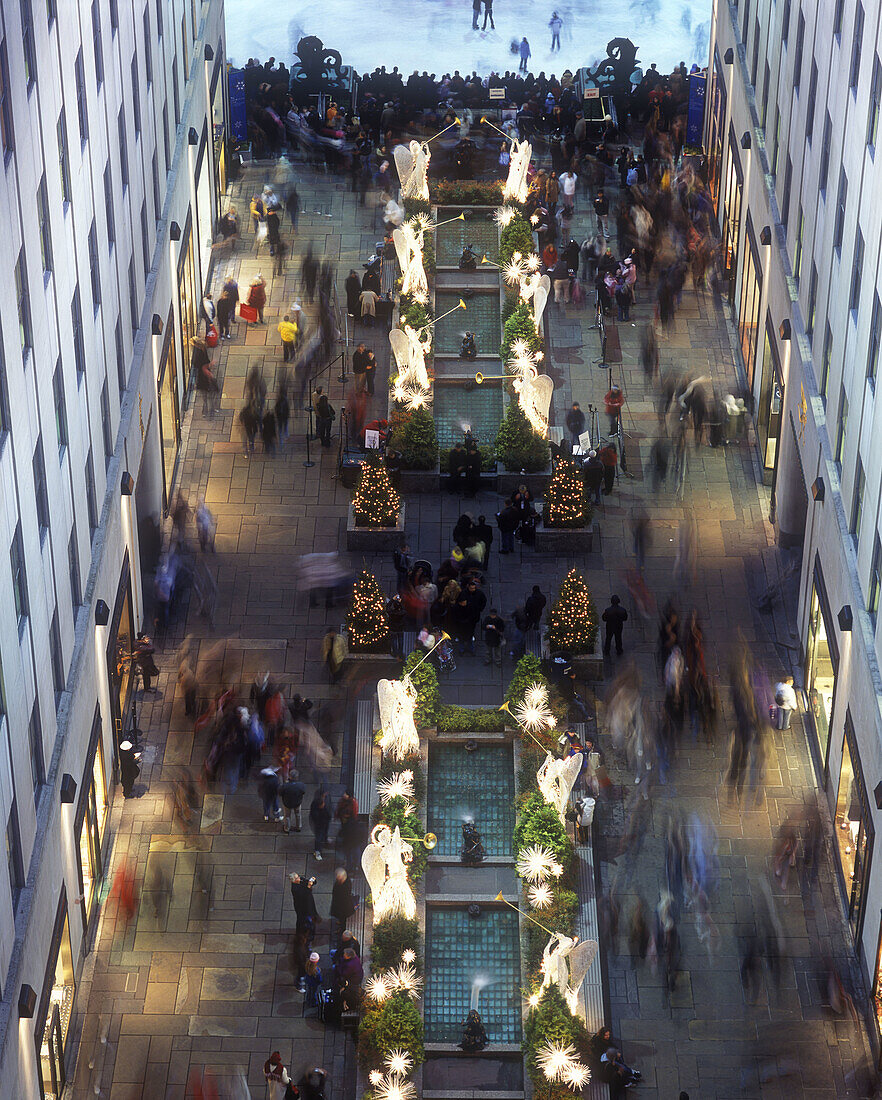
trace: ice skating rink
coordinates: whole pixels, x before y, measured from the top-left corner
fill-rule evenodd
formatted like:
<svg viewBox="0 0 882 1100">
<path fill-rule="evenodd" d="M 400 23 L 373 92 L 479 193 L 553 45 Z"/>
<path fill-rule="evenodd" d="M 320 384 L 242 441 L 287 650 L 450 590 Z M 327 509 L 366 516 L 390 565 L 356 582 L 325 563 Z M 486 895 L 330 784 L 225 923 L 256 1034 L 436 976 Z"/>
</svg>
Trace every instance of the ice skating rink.
<svg viewBox="0 0 882 1100">
<path fill-rule="evenodd" d="M 544 0 L 495 0 L 493 9 L 496 31 L 472 31 L 472 0 L 315 0 L 269 5 L 263 0 L 225 0 L 228 57 L 240 67 L 252 56 L 264 62 L 270 55 L 290 65 L 298 39 L 307 34 L 317 36 L 361 74 L 381 65 L 398 67 L 405 77 L 415 69 L 440 75 L 458 68 L 462 73 L 516 70 L 519 60 L 510 53 L 510 42 L 526 35 L 532 50 L 530 71 L 551 73 L 593 64 L 606 56 L 606 42 L 615 37 L 630 38 L 638 48 L 637 61 L 645 69 L 654 61 L 661 72 L 668 72 L 679 63 L 706 65 L 711 9 L 709 0 L 603 0 L 566 1 L 556 7 Z M 561 51 L 551 54 L 548 23 L 554 10 L 562 16 Z"/>
</svg>

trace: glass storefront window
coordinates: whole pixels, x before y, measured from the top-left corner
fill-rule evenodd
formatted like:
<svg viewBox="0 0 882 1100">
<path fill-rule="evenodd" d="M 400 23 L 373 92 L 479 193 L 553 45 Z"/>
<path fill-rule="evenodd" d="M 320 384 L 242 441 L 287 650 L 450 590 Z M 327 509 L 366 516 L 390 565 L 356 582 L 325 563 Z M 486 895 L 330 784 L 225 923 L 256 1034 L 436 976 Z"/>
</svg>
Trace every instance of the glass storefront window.
<svg viewBox="0 0 882 1100">
<path fill-rule="evenodd" d="M 74 970 L 69 931 L 69 923 L 65 904 L 63 921 L 57 934 L 55 970 L 49 977 L 52 983 L 49 989 L 39 1051 L 42 1087 L 45 1100 L 59 1100 L 65 1086 L 64 1053 L 72 1017 L 75 989 Z"/>
<path fill-rule="evenodd" d="M 809 706 L 813 719 L 821 756 L 822 765 L 826 765 L 829 742 L 836 677 L 836 665 L 830 648 L 828 627 L 824 613 L 816 579 L 812 587 L 806 660 L 806 678 Z"/>
<path fill-rule="evenodd" d="M 106 789 L 106 778 L 100 720 L 97 713 L 93 729 L 94 754 L 91 768 L 87 768 L 84 780 L 79 820 L 79 846 L 82 887 L 84 924 L 88 925 L 99 891 L 104 869 L 102 851 L 102 844 L 108 807 Z"/>
<path fill-rule="evenodd" d="M 842 760 L 834 826 L 837 849 L 846 887 L 849 920 L 856 940 L 860 934 L 865 886 L 873 835 L 872 825 L 850 713 L 846 713 Z"/>
<path fill-rule="evenodd" d="M 131 597 L 131 583 L 127 554 L 123 563 L 122 578 L 115 608 L 107 654 L 111 702 L 116 728 L 116 745 L 122 740 L 127 727 L 129 718 L 128 709 L 130 697 L 132 670 L 131 656 L 134 642 L 134 624 Z"/>
<path fill-rule="evenodd" d="M 774 469 L 780 435 L 783 389 L 773 329 L 767 316 L 764 340 L 764 351 L 762 363 L 762 377 L 756 422 L 764 470 Z"/>
<path fill-rule="evenodd" d="M 749 388 L 752 390 L 756 361 L 758 338 L 758 328 L 762 281 L 762 272 L 758 260 L 750 215 L 747 219 L 747 246 L 742 277 L 738 319 L 739 343 Z"/>
<path fill-rule="evenodd" d="M 196 285 L 194 275 L 193 240 L 191 229 L 191 222 L 189 218 L 182 239 L 180 256 L 178 264 L 178 290 L 180 306 L 181 325 L 183 382 L 187 391 L 191 385 L 190 372 L 191 354 L 190 339 L 197 335 L 200 302 L 196 297 Z"/>
<path fill-rule="evenodd" d="M 723 256 L 726 277 L 729 281 L 729 302 L 734 303 L 735 286 L 740 240 L 740 223 L 742 196 L 742 176 L 734 139 L 734 135 L 730 135 L 728 166 L 726 181 L 724 206 L 723 245 Z"/>
<path fill-rule="evenodd" d="M 170 493 L 180 442 L 180 413 L 173 310 L 169 317 L 166 330 L 166 338 L 160 370 L 158 389 L 164 482 L 164 498 L 166 513 L 170 505 Z"/>
<path fill-rule="evenodd" d="M 724 77 L 719 55 L 715 50 L 712 101 L 708 147 L 708 187 L 715 214 L 719 211 L 720 180 L 724 137 L 723 131 L 725 119 L 727 98 Z"/>
</svg>

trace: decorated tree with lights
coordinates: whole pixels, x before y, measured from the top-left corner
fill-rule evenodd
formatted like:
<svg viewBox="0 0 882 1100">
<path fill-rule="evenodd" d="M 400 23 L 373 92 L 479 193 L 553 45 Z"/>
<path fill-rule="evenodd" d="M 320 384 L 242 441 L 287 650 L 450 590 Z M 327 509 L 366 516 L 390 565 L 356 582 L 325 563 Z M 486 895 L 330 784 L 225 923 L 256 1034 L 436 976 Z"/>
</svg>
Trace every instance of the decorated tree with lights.
<svg viewBox="0 0 882 1100">
<path fill-rule="evenodd" d="M 367 652 L 388 652 L 390 641 L 389 618 L 386 611 L 384 594 L 376 577 L 365 569 L 357 578 L 354 585 L 349 609 L 346 618 L 349 648 L 356 651 Z"/>
<path fill-rule="evenodd" d="M 572 462 L 562 458 L 557 463 L 546 490 L 543 517 L 545 527 L 577 529 L 585 527 L 591 518 L 591 509 L 583 477 Z"/>
<path fill-rule="evenodd" d="M 547 639 L 551 652 L 561 652 L 574 656 L 593 652 L 598 630 L 598 615 L 586 581 L 576 569 L 571 569 L 562 583 L 557 599 L 552 606 L 547 618 Z"/>
<path fill-rule="evenodd" d="M 353 499 L 353 511 L 356 525 L 372 527 L 393 527 L 397 524 L 401 503 L 400 495 L 393 486 L 380 454 L 369 454 L 363 462 L 359 484 Z"/>
</svg>

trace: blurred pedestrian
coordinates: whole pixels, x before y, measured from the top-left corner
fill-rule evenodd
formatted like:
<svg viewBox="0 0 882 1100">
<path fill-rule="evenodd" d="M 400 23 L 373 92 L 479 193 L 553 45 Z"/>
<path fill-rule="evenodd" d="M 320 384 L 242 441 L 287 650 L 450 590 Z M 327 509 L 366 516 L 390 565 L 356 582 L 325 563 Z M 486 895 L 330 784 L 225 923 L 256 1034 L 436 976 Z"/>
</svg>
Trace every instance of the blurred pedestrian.
<svg viewBox="0 0 882 1100">
<path fill-rule="evenodd" d="M 329 828 L 331 821 L 331 813 L 328 803 L 327 793 L 321 783 L 312 800 L 309 813 L 309 818 L 314 838 L 314 857 L 318 862 L 323 860 L 322 849 L 327 844 Z"/>
</svg>

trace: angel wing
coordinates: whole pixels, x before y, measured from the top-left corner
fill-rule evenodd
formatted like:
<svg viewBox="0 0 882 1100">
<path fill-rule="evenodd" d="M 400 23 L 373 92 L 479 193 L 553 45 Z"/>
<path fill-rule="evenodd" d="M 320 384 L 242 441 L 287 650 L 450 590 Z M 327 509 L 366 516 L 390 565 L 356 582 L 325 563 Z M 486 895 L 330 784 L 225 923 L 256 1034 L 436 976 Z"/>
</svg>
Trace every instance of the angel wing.
<svg viewBox="0 0 882 1100">
<path fill-rule="evenodd" d="M 553 774 L 550 774 L 555 758 L 548 752 L 545 760 L 537 772 L 537 782 L 541 792 L 547 801 L 551 802 L 554 789 L 554 785 Z"/>
<path fill-rule="evenodd" d="M 572 990 L 577 990 L 581 985 L 598 952 L 598 942 L 591 940 L 586 940 L 576 944 L 568 954 L 569 968 L 569 985 Z"/>
<path fill-rule="evenodd" d="M 411 344 L 406 334 L 398 327 L 389 332 L 389 341 L 393 355 L 400 374 L 407 375 L 410 371 L 410 360 Z"/>
<path fill-rule="evenodd" d="M 549 295 L 548 290 L 540 283 L 533 294 L 533 309 L 537 335 L 539 333 L 544 312 Z"/>
<path fill-rule="evenodd" d="M 381 728 L 384 732 L 393 726 L 397 695 L 393 681 L 384 679 L 377 682 L 377 693 Z"/>
<path fill-rule="evenodd" d="M 551 279 L 547 274 L 543 274 L 539 280 L 539 286 L 545 289 L 546 295 L 550 295 L 551 291 Z"/>
<path fill-rule="evenodd" d="M 400 183 L 402 190 L 406 188 L 408 182 L 414 169 L 415 163 L 414 155 L 411 148 L 402 144 L 400 144 L 393 149 L 393 157 L 398 174 Z"/>
<path fill-rule="evenodd" d="M 384 885 L 386 880 L 386 860 L 382 850 L 371 842 L 363 851 L 361 862 L 363 871 L 373 897 L 377 896 Z"/>
<path fill-rule="evenodd" d="M 581 753 L 578 753 L 566 759 L 561 770 L 561 784 L 566 790 L 566 797 L 568 798 L 578 778 L 582 766 L 583 758 Z"/>
<path fill-rule="evenodd" d="M 409 261 L 410 250 L 407 237 L 404 231 L 400 227 L 393 230 L 392 235 L 400 270 L 404 271 Z"/>
<path fill-rule="evenodd" d="M 554 387 L 552 379 L 546 375 L 540 375 L 526 381 L 524 399 L 529 402 L 539 421 L 547 428 L 549 410 Z M 534 424 L 534 417 L 528 417 Z"/>
</svg>

